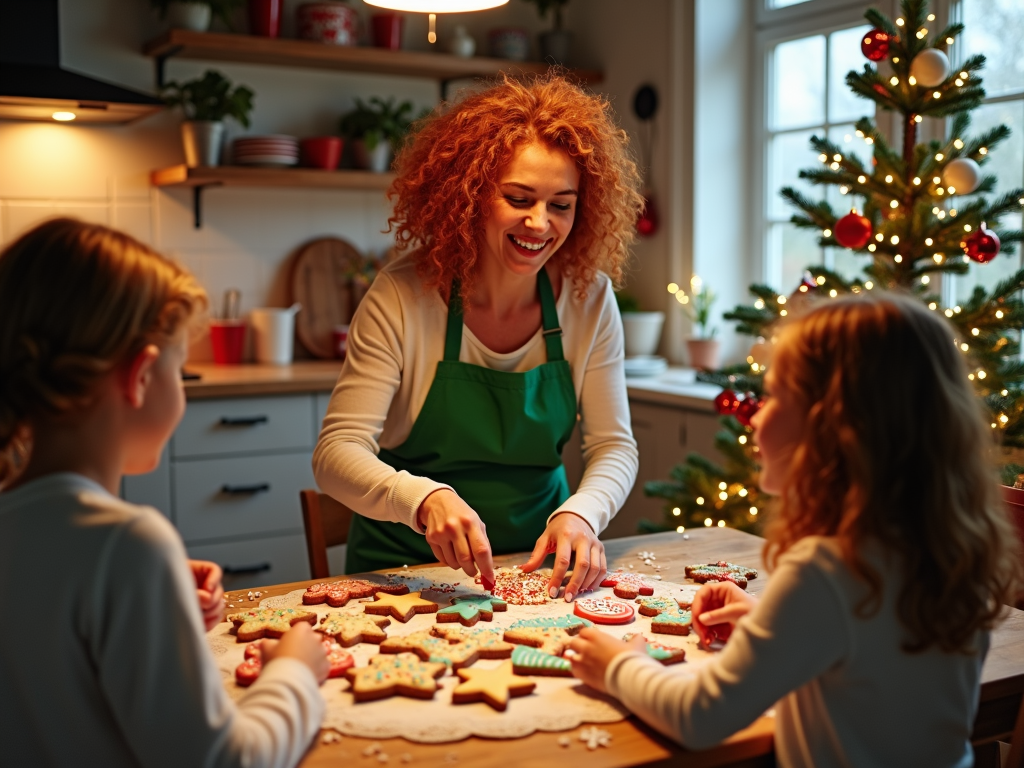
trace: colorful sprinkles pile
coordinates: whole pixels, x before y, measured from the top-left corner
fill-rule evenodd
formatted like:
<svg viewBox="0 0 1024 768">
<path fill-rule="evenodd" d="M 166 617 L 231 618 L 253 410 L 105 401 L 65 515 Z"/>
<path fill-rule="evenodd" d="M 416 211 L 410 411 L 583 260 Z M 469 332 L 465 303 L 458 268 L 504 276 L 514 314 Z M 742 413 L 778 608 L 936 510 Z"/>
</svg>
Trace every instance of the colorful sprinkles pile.
<svg viewBox="0 0 1024 768">
<path fill-rule="evenodd" d="M 514 605 L 538 605 L 546 603 L 550 600 L 547 590 L 547 586 L 550 574 L 543 571 L 537 571 L 528 573 L 521 571 L 518 567 L 514 566 L 510 568 L 501 568 L 495 571 L 495 581 L 491 591 L 494 596 Z"/>
</svg>

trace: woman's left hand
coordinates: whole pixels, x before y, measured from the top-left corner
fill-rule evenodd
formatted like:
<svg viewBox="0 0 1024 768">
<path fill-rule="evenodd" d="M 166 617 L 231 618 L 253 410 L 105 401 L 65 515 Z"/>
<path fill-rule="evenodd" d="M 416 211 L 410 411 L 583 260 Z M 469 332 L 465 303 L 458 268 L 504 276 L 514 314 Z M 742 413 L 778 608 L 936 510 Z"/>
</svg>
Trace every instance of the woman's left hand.
<svg viewBox="0 0 1024 768">
<path fill-rule="evenodd" d="M 544 532 L 538 540 L 529 561 L 520 567 L 522 571 L 529 572 L 538 568 L 549 553 L 556 553 L 552 576 L 548 585 L 550 597 L 555 597 L 569 567 L 571 555 L 575 554 L 575 563 L 572 576 L 565 590 L 564 596 L 566 601 L 570 601 L 582 591 L 595 588 L 605 576 L 607 568 L 604 546 L 588 523 L 581 516 L 568 512 L 563 512 L 551 519 Z"/>
<path fill-rule="evenodd" d="M 203 616 L 205 627 L 208 632 L 222 620 L 224 609 L 224 593 L 222 583 L 222 568 L 214 562 L 195 560 L 188 560 L 196 585 L 198 599 Z"/>
</svg>

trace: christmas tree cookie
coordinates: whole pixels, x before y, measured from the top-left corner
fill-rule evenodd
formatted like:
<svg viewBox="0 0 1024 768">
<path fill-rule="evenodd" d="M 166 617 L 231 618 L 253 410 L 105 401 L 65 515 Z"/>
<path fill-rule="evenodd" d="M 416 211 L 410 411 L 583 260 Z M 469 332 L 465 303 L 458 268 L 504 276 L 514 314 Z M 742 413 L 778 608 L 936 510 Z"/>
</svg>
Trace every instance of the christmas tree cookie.
<svg viewBox="0 0 1024 768">
<path fill-rule="evenodd" d="M 507 603 L 501 599 L 490 595 L 480 596 L 456 597 L 451 600 L 452 605 L 442 608 L 437 611 L 436 621 L 440 623 L 453 622 L 458 622 L 467 627 L 473 627 L 479 620 L 492 621 L 494 612 L 503 612 L 507 610 Z"/>
<path fill-rule="evenodd" d="M 416 613 L 435 613 L 439 607 L 437 603 L 421 598 L 421 592 L 418 591 L 403 595 L 390 595 L 380 592 L 375 594 L 375 601 L 364 605 L 364 609 L 367 614 L 385 615 L 389 614 L 403 623 L 408 622 Z"/>
<path fill-rule="evenodd" d="M 517 646 L 512 653 L 511 660 L 514 673 L 521 675 L 562 676 L 567 677 L 572 676 L 571 662 L 559 656 L 552 655 L 536 648 L 521 646 Z"/>
<path fill-rule="evenodd" d="M 356 702 L 368 701 L 398 695 L 416 698 L 431 699 L 439 686 L 436 679 L 444 675 L 447 668 L 445 664 L 421 661 L 414 653 L 400 653 L 396 655 L 380 654 L 371 658 L 367 666 L 348 670 L 346 674 L 352 685 L 351 691 Z"/>
<path fill-rule="evenodd" d="M 734 564 L 724 561 L 719 561 L 714 563 L 685 566 L 685 576 L 698 583 L 705 583 L 711 581 L 732 582 L 743 589 L 747 588 L 748 580 L 756 578 L 759 573 L 756 569 Z"/>
<path fill-rule="evenodd" d="M 390 625 L 390 620 L 385 617 L 365 615 L 326 614 L 317 630 L 327 636 L 335 638 L 340 645 L 347 647 L 360 643 L 370 643 L 379 644 L 386 639 L 387 635 L 382 628 Z"/>
<path fill-rule="evenodd" d="M 248 642 L 266 637 L 279 638 L 297 622 L 304 621 L 311 624 L 315 624 L 317 615 L 313 612 L 292 608 L 255 608 L 244 611 L 230 614 L 225 618 L 234 624 L 234 630 L 239 642 Z"/>
<path fill-rule="evenodd" d="M 457 674 L 463 682 L 452 691 L 452 702 L 458 704 L 483 701 L 496 710 L 502 711 L 506 709 L 510 697 L 527 695 L 535 689 L 537 683 L 515 675 L 512 661 L 507 661 L 493 669 L 460 669 Z"/>
</svg>

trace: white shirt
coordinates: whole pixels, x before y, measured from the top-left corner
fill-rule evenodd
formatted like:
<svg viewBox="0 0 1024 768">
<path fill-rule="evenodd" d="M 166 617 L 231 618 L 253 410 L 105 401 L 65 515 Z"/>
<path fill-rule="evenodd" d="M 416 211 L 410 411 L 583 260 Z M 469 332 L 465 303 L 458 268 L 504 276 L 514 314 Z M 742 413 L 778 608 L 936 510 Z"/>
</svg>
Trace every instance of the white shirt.
<svg viewBox="0 0 1024 768">
<path fill-rule="evenodd" d="M 422 501 L 432 492 L 449 486 L 393 468 L 377 458 L 380 448 L 394 449 L 406 440 L 432 385 L 438 361 L 443 358 L 448 308 L 436 290 L 426 291 L 408 255 L 388 265 L 376 278 L 354 317 L 349 333 L 347 358 L 332 396 L 313 459 L 314 474 L 321 489 L 358 513 L 377 520 L 399 522 L 420 531 L 414 519 Z M 623 365 L 623 331 L 610 280 L 602 273 L 583 301 L 575 298 L 572 281 L 565 280 L 557 303 L 564 355 L 570 366 L 578 404 L 585 470 L 579 488 L 552 515 L 569 510 L 584 518 L 599 534 L 625 501 L 636 477 L 638 456 L 631 429 Z M 541 329 L 520 349 L 503 355 L 490 351 L 464 326 L 459 361 L 503 371 L 524 372 L 548 361 Z"/>
<path fill-rule="evenodd" d="M 616 657 L 605 672 L 608 690 L 645 721 L 686 746 L 699 749 L 713 745 L 752 722 L 772 706 L 776 707 L 775 748 L 779 764 L 785 768 L 887 766 L 934 768 L 967 768 L 974 763 L 969 740 L 978 703 L 981 669 L 989 644 L 989 633 L 981 633 L 975 654 L 946 654 L 934 648 L 914 655 L 900 650 L 903 634 L 896 607 L 900 581 L 896 566 L 875 555 L 868 560 L 883 576 L 884 594 L 880 612 L 864 620 L 854 610 L 866 589 L 842 560 L 837 542 L 833 538 L 807 537 L 782 556 L 754 611 L 738 621 L 721 655 L 692 673 L 683 666 L 671 671 L 644 655 L 633 652 Z"/>
<path fill-rule="evenodd" d="M 0 641 L 0 763 L 13 766 L 204 766 L 286 767 L 296 765 L 317 732 L 325 709 L 316 679 L 307 666 L 291 658 L 274 659 L 237 705 L 230 700 L 206 639 L 194 581 L 180 537 L 169 522 L 155 510 L 124 503 L 84 476 L 55 473 L 0 494 L 0 613 L 8 617 Z"/>
</svg>

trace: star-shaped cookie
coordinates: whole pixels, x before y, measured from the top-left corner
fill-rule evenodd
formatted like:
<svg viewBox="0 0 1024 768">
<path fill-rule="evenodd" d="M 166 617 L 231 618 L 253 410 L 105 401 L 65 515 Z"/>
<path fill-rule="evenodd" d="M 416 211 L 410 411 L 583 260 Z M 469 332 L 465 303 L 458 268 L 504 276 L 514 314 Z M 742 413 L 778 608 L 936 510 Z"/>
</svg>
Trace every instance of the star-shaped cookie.
<svg viewBox="0 0 1024 768">
<path fill-rule="evenodd" d="M 430 630 L 433 635 L 455 642 L 465 642 L 474 644 L 478 648 L 479 658 L 490 659 L 508 658 L 517 646 L 506 642 L 502 638 L 502 629 L 478 629 L 447 625 L 434 625 Z"/>
<path fill-rule="evenodd" d="M 423 661 L 439 662 L 456 669 L 473 664 L 480 656 L 480 648 L 472 642 L 454 641 L 434 635 L 429 631 L 423 630 L 400 637 L 390 637 L 381 644 L 380 653 L 393 654 L 407 652 L 415 653 Z"/>
<path fill-rule="evenodd" d="M 537 684 L 514 673 L 512 661 L 505 661 L 499 667 L 492 669 L 460 669 L 456 672 L 463 682 L 452 691 L 452 702 L 458 704 L 480 701 L 484 701 L 496 710 L 503 711 L 507 708 L 508 701 L 511 696 L 523 696 L 532 692 Z"/>
<path fill-rule="evenodd" d="M 304 621 L 315 625 L 317 615 L 313 612 L 292 608 L 255 608 L 230 614 L 225 618 L 233 623 L 238 642 L 247 642 L 266 637 L 279 638 L 297 622 Z"/>
<path fill-rule="evenodd" d="M 421 598 L 421 592 L 418 591 L 403 595 L 389 595 L 382 592 L 376 593 L 374 602 L 366 603 L 363 608 L 367 614 L 390 615 L 403 623 L 408 622 L 415 613 L 435 613 L 439 607 L 437 603 Z"/>
<path fill-rule="evenodd" d="M 363 642 L 379 644 L 388 637 L 382 628 L 390 625 L 390 621 L 387 617 L 370 616 L 363 614 L 350 615 L 329 613 L 321 620 L 321 624 L 316 630 L 327 636 L 335 638 L 340 645 L 347 647 Z"/>
<path fill-rule="evenodd" d="M 444 675 L 447 668 L 445 664 L 421 661 L 414 653 L 400 653 L 396 655 L 380 654 L 371 658 L 367 666 L 348 670 L 346 674 L 352 685 L 351 690 L 356 702 L 366 701 L 389 697 L 396 694 L 410 697 L 430 699 L 439 687 L 436 679 Z"/>
<path fill-rule="evenodd" d="M 437 611 L 436 621 L 440 623 L 449 622 L 458 622 L 467 627 L 474 626 L 479 620 L 492 621 L 494 612 L 503 612 L 507 610 L 507 603 L 502 599 L 489 595 L 477 596 L 455 597 L 451 599 L 452 605 L 442 608 Z"/>
<path fill-rule="evenodd" d="M 410 591 L 406 584 L 375 584 L 365 580 L 351 579 L 345 579 L 334 582 L 313 584 L 309 587 L 303 595 L 303 603 L 309 605 L 326 603 L 333 607 L 341 607 L 347 604 L 350 599 L 359 599 L 371 597 L 377 592 L 384 592 L 390 594 L 406 594 Z"/>
</svg>

